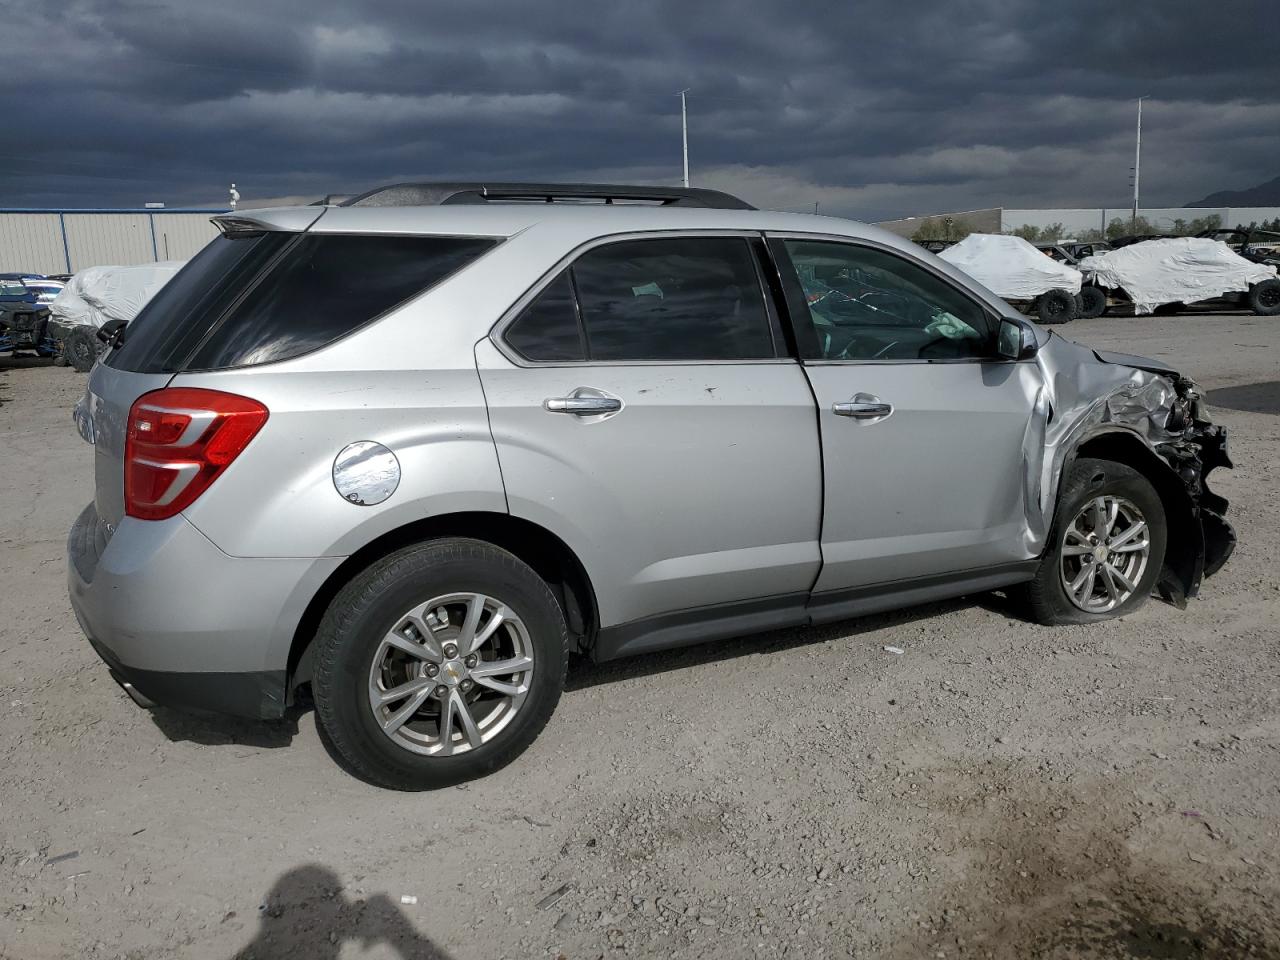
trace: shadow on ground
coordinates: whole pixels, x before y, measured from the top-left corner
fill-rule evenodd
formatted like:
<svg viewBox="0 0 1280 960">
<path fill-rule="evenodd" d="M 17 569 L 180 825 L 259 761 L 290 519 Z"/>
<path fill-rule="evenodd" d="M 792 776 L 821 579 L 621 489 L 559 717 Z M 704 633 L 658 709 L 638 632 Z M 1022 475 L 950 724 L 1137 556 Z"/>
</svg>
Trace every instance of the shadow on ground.
<svg viewBox="0 0 1280 960">
<path fill-rule="evenodd" d="M 976 605 L 1011 619 L 1024 619 L 1014 603 L 1002 594 L 992 593 L 948 600 L 811 627 L 796 627 L 677 649 L 660 651 L 597 664 L 586 657 L 575 658 L 570 665 L 566 685 L 566 693 L 598 685 L 685 669 L 711 662 L 733 659 L 738 657 L 779 653 L 801 646 L 861 635 L 889 627 L 900 627 Z"/>
<path fill-rule="evenodd" d="M 292 707 L 284 719 L 273 721 L 263 721 L 211 714 L 195 714 L 158 706 L 151 709 L 150 718 L 169 740 L 175 742 L 190 742 L 205 745 L 241 745 L 262 748 L 288 747 L 298 732 L 298 722 L 305 709 Z"/>
<path fill-rule="evenodd" d="M 259 910 L 259 928 L 252 941 L 234 954 L 232 960 L 336 960 L 350 943 L 361 953 L 383 945 L 405 960 L 450 960 L 449 955 L 417 930 L 399 906 L 383 893 L 366 898 L 349 899 L 344 895 L 342 882 L 333 871 L 322 865 L 310 864 L 293 868 L 278 878 Z"/>
<path fill-rule="evenodd" d="M 1222 388 L 1210 391 L 1206 397 L 1210 406 L 1255 413 L 1280 414 L 1280 381 L 1268 381 Z"/>
</svg>

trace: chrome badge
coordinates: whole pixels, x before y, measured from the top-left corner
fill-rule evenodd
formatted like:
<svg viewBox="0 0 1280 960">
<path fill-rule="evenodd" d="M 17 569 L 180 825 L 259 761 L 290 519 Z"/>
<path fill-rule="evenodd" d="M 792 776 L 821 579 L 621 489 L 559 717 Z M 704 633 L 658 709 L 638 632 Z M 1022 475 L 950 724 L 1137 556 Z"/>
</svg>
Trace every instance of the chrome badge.
<svg viewBox="0 0 1280 960">
<path fill-rule="evenodd" d="M 348 445 L 337 455 L 332 468 L 333 482 L 340 495 L 349 502 L 363 506 L 376 505 L 388 499 L 397 489 L 400 477 L 400 465 L 393 452 L 381 444 L 371 441 L 360 441 Z"/>
</svg>

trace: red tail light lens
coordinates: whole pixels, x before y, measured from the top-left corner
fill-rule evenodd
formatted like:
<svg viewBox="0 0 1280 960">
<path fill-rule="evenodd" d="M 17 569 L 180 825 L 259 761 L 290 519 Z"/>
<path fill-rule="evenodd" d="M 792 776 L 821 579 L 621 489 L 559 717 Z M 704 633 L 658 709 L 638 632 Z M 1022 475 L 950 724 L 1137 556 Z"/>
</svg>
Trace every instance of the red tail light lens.
<svg viewBox="0 0 1280 960">
<path fill-rule="evenodd" d="M 268 419 L 268 408 L 254 399 L 213 390 L 181 387 L 163 389 L 142 395 L 133 404 L 128 418 L 125 458 L 125 514 L 141 519 L 158 520 L 174 516 L 194 502 L 244 449 Z"/>
</svg>

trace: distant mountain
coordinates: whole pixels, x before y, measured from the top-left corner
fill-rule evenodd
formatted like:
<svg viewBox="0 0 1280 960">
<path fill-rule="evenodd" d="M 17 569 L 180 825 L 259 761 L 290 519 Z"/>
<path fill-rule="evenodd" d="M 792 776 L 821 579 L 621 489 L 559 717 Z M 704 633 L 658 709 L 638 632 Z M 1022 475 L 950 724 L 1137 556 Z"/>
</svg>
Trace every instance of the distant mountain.
<svg viewBox="0 0 1280 960">
<path fill-rule="evenodd" d="M 1221 191 L 1211 194 L 1201 200 L 1187 204 L 1188 207 L 1255 207 L 1280 206 L 1280 176 L 1267 182 L 1247 189 L 1235 191 Z"/>
</svg>

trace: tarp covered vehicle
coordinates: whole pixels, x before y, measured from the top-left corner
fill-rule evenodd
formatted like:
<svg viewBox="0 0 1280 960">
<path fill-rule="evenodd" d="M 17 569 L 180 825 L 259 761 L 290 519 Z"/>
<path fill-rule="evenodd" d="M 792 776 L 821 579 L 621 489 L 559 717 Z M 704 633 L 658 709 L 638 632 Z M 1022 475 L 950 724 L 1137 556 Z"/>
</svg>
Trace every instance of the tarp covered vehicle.
<svg viewBox="0 0 1280 960">
<path fill-rule="evenodd" d="M 1042 323 L 1063 323 L 1076 318 L 1079 307 L 1076 297 L 1082 286 L 1082 274 L 1074 268 L 1049 257 L 1021 237 L 989 234 L 972 234 L 937 255 L 963 271 L 1024 312 L 1034 313 Z"/>
<path fill-rule="evenodd" d="M 146 304 L 186 262 L 182 261 L 166 261 L 129 266 L 96 266 L 77 272 L 49 306 L 52 316 L 49 323 L 49 333 L 59 355 L 78 371 L 86 372 L 91 368 L 103 346 L 97 335 L 98 330 L 111 321 L 130 322 Z"/>
<path fill-rule="evenodd" d="M 1240 256 L 1219 240 L 1199 237 L 1181 237 L 1145 241 L 1082 259 L 1079 264 L 1088 285 L 1103 288 L 1111 298 L 1132 303 L 1136 314 L 1148 314 L 1166 305 L 1195 303 L 1224 297 L 1263 316 L 1280 315 L 1280 283 L 1275 266 L 1253 262 Z"/>
</svg>

